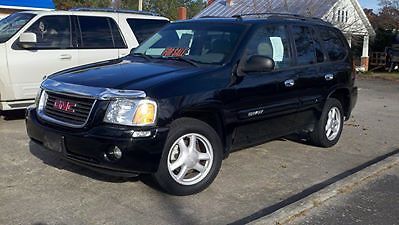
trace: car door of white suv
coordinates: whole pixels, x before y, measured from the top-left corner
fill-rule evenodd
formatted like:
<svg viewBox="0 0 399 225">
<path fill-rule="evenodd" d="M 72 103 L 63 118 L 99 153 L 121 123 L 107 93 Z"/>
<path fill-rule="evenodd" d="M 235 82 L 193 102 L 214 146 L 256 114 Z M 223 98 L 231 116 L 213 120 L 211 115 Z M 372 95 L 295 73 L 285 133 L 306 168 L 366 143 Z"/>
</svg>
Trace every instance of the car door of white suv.
<svg viewBox="0 0 399 225">
<path fill-rule="evenodd" d="M 115 21 L 111 17 L 89 16 L 77 16 L 77 23 L 80 33 L 78 41 L 78 60 L 80 65 L 101 61 L 113 59 L 120 58 L 119 49 L 128 48 L 125 43 L 120 33 L 118 26 Z"/>
<path fill-rule="evenodd" d="M 11 46 L 7 46 L 7 55 L 11 85 L 14 93 L 14 99 L 25 100 L 35 99 L 34 98 L 39 88 L 44 76 L 50 75 L 58 71 L 75 66 L 78 62 L 77 54 L 77 50 L 73 45 L 72 29 L 70 16 L 64 15 L 51 15 L 40 17 L 23 32 L 35 33 L 37 42 L 33 48 L 25 49 L 19 45 L 19 39 L 16 39 Z"/>
</svg>

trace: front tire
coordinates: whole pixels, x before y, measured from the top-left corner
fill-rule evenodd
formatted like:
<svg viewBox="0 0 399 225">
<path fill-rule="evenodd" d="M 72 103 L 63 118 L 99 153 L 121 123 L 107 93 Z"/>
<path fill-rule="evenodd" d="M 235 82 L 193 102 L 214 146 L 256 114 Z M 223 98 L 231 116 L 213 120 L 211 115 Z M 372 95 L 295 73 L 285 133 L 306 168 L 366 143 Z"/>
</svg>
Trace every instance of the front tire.
<svg viewBox="0 0 399 225">
<path fill-rule="evenodd" d="M 339 140 L 342 133 L 344 118 L 343 108 L 341 102 L 333 98 L 329 98 L 326 102 L 322 113 L 320 118 L 315 127 L 314 131 L 310 133 L 310 139 L 311 143 L 317 146 L 322 147 L 331 147 L 337 144 Z"/>
<path fill-rule="evenodd" d="M 195 194 L 207 188 L 213 181 L 217 175 L 220 169 L 222 160 L 222 144 L 219 136 L 213 128 L 207 124 L 199 120 L 188 118 L 182 118 L 173 122 L 165 144 L 163 155 L 158 170 L 154 175 L 156 181 L 164 191 L 170 194 L 181 196 Z"/>
</svg>

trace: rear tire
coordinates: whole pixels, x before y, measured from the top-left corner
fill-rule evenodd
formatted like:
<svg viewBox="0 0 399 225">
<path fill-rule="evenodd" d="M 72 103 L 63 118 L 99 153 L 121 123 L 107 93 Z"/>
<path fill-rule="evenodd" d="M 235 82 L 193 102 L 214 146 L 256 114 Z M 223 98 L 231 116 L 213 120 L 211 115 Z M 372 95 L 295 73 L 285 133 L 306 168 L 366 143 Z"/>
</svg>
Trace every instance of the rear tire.
<svg viewBox="0 0 399 225">
<path fill-rule="evenodd" d="M 323 111 L 319 120 L 315 126 L 314 131 L 310 133 L 310 142 L 314 145 L 321 147 L 331 147 L 337 144 L 339 140 L 342 133 L 344 118 L 343 108 L 341 103 L 338 99 L 331 98 L 326 101 Z"/>
<path fill-rule="evenodd" d="M 173 122 L 165 144 L 162 158 L 158 170 L 153 176 L 155 180 L 164 191 L 170 194 L 181 196 L 194 194 L 200 192 L 208 187 L 214 180 L 220 169 L 223 157 L 222 154 L 222 143 L 219 136 L 215 130 L 205 122 L 196 119 L 188 118 L 182 118 Z"/>
</svg>

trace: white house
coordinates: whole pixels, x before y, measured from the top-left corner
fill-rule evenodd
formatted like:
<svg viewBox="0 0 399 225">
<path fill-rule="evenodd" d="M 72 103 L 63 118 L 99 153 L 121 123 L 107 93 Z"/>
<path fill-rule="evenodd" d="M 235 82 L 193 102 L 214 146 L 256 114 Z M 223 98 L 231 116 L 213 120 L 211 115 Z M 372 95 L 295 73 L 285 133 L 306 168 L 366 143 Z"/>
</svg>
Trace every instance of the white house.
<svg viewBox="0 0 399 225">
<path fill-rule="evenodd" d="M 278 12 L 283 13 L 290 13 L 294 14 L 320 18 L 333 24 L 344 32 L 350 44 L 351 44 L 353 37 L 361 37 L 363 40 L 363 53 L 361 59 L 361 63 L 365 70 L 368 70 L 369 54 L 369 38 L 375 36 L 375 32 L 362 8 L 357 0 L 208 0 L 208 6 L 196 16 L 196 18 L 208 16 L 223 17 L 230 17 L 236 15 L 254 13 L 274 13 Z"/>
<path fill-rule="evenodd" d="M 29 10 L 54 10 L 55 7 L 52 1 L 53 0 L 4 0 L 0 0 L 0 19 L 1 19 L 15 12 Z"/>
</svg>

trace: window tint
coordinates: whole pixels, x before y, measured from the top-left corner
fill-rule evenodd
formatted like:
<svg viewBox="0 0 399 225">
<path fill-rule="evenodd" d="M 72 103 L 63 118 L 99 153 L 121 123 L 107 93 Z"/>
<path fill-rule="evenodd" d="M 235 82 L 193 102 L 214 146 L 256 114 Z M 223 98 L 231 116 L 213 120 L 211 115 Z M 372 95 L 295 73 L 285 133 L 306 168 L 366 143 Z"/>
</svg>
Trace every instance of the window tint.
<svg viewBox="0 0 399 225">
<path fill-rule="evenodd" d="M 287 37 L 286 28 L 283 26 L 268 26 L 258 30 L 254 35 L 250 41 L 247 47 L 246 51 L 248 58 L 254 55 L 258 55 L 270 57 L 275 61 L 276 65 L 276 69 L 289 67 L 291 64 L 291 60 L 289 46 L 289 41 Z"/>
<path fill-rule="evenodd" d="M 321 43 L 315 30 L 313 29 L 311 29 L 312 34 L 314 42 L 314 46 L 316 51 L 316 58 L 318 63 L 324 62 L 325 56 L 323 52 Z"/>
<path fill-rule="evenodd" d="M 305 65 L 312 64 L 316 63 L 316 56 L 315 45 L 313 41 L 310 29 L 308 27 L 298 26 L 293 26 L 293 35 L 295 43 L 297 55 L 297 63 L 300 65 Z"/>
<path fill-rule="evenodd" d="M 108 18 L 103 17 L 99 17 L 79 16 L 78 18 L 80 26 L 82 39 L 81 40 L 81 48 L 114 48 L 114 44 L 110 23 Z"/>
<path fill-rule="evenodd" d="M 30 32 L 35 33 L 37 37 L 37 41 L 36 48 L 41 49 L 64 49 L 72 47 L 71 40 L 71 31 L 70 20 L 69 16 L 46 16 L 41 18 L 32 25 L 26 32 Z"/>
<path fill-rule="evenodd" d="M 319 28 L 319 32 L 323 47 L 326 51 L 329 57 L 330 61 L 338 61 L 344 59 L 347 53 L 346 47 L 345 46 L 342 41 L 339 37 L 336 32 L 330 29 L 324 28 Z"/>
<path fill-rule="evenodd" d="M 169 23 L 169 21 L 163 20 L 158 20 L 138 19 L 127 19 L 127 21 L 129 25 L 134 33 L 137 39 L 137 40 L 140 44 L 147 39 L 157 32 L 164 26 Z"/>
<path fill-rule="evenodd" d="M 117 24 L 116 23 L 113 19 L 109 19 L 111 27 L 111 31 L 113 36 L 114 43 L 114 47 L 117 48 L 127 48 L 127 47 L 122 36 Z"/>
</svg>

